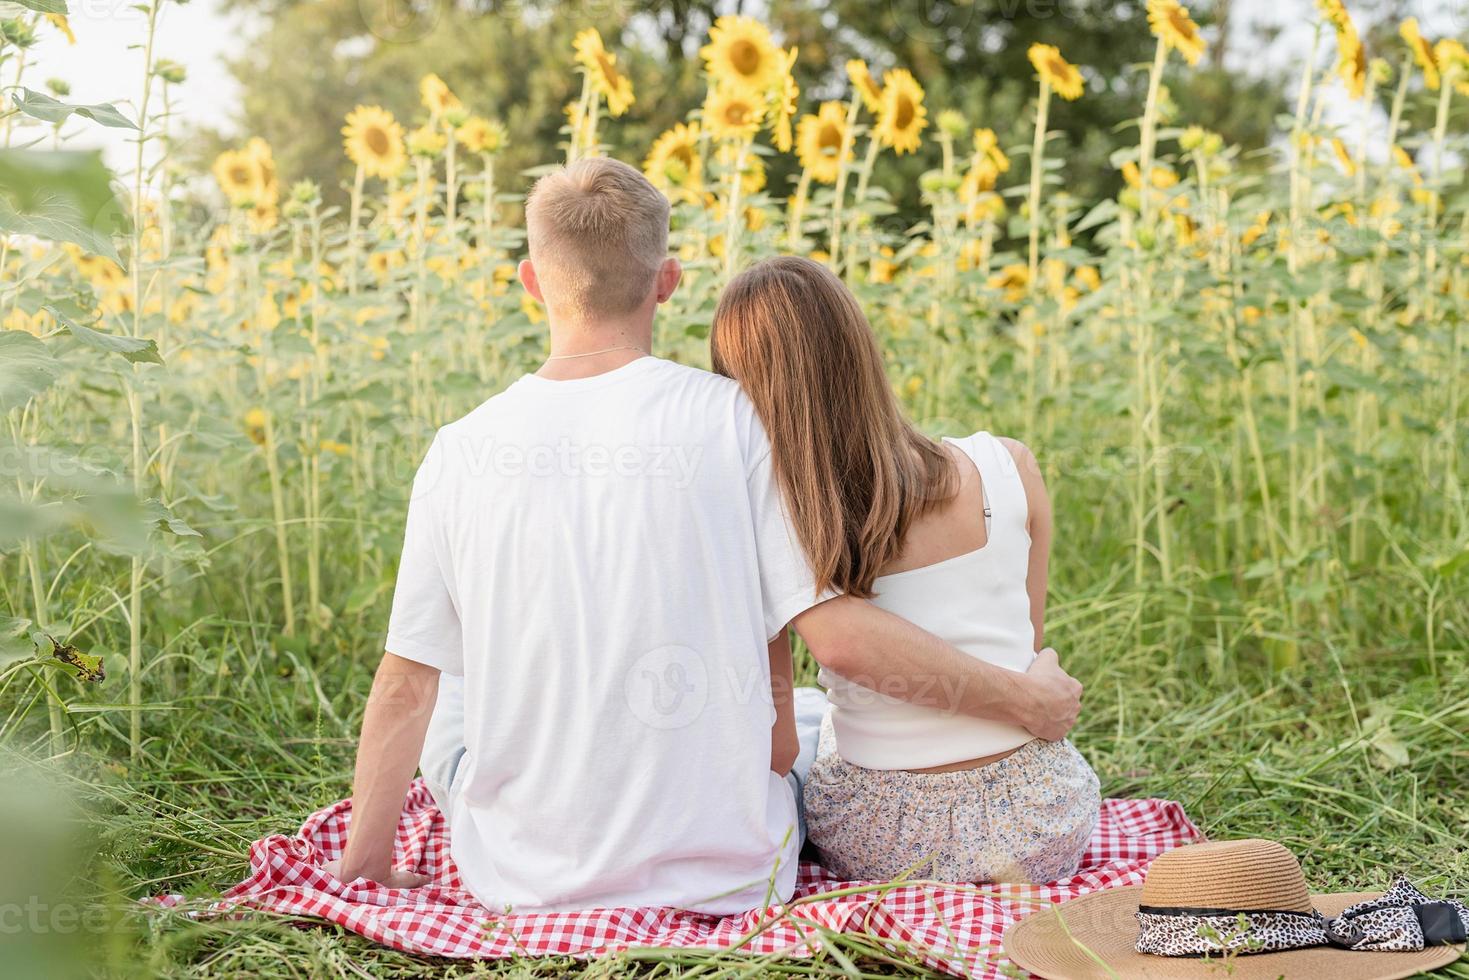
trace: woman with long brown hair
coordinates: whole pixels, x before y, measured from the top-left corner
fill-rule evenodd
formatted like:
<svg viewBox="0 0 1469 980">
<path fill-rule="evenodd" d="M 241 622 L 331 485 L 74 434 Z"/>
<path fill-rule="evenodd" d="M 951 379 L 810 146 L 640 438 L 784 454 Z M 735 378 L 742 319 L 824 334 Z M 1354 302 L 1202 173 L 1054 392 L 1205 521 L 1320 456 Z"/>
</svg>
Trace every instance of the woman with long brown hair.
<svg viewBox="0 0 1469 980">
<path fill-rule="evenodd" d="M 981 659 L 1023 673 L 1042 647 L 1051 527 L 1049 499 L 1035 459 L 1024 445 L 983 432 L 935 443 L 905 419 L 889 385 L 880 350 L 854 295 L 826 267 L 803 258 L 782 257 L 760 262 L 735 278 L 721 296 L 711 336 L 713 367 L 743 385 L 770 435 L 775 472 L 794 527 L 820 588 L 867 598 Z M 882 677 L 844 677 L 822 670 L 830 704 L 817 757 L 804 788 L 809 833 L 828 869 L 846 878 L 887 879 L 914 868 L 926 876 L 955 881 L 1049 881 L 1074 872 L 1098 817 L 1098 778 L 1070 742 L 1038 740 L 1018 726 L 950 713 L 897 699 Z"/>
</svg>

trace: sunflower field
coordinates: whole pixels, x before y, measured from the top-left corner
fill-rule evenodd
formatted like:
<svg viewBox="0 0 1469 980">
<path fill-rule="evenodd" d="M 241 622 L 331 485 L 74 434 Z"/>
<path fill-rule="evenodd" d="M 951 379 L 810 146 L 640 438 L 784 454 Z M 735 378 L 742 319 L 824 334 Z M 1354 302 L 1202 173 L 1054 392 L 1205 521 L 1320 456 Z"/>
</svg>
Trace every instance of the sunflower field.
<svg viewBox="0 0 1469 980">
<path fill-rule="evenodd" d="M 802 54 L 751 17 L 720 17 L 701 50 L 708 96 L 646 148 L 620 144 L 617 122 L 641 94 L 597 30 L 582 30 L 566 60 L 583 82 L 544 168 L 511 173 L 495 166 L 508 138 L 492 107 L 464 105 L 436 74 L 423 78 L 414 119 L 369 104 L 343 106 L 342 149 L 354 169 L 342 208 L 277 168 L 265 141 L 247 137 L 215 160 L 207 184 L 179 168 L 168 108 L 186 78 L 152 48 L 163 0 L 143 6 L 145 72 L 128 107 L 71 105 L 27 76 L 27 49 L 41 31 L 69 31 L 57 0 L 22 0 L 0 27 L 0 71 L 6 78 L 0 182 L 0 746 L 6 767 L 63 787 L 85 839 L 68 850 L 71 894 L 112 910 L 115 942 L 64 952 L 123 972 L 257 974 L 290 949 L 304 973 L 346 974 L 343 955 L 404 976 L 429 967 L 342 935 L 320 937 L 271 922 L 221 926 L 138 916 L 128 902 L 159 891 L 216 892 L 239 877 L 249 840 L 290 829 L 309 810 L 348 793 L 355 734 L 385 626 L 410 479 L 434 432 L 541 362 L 547 345 L 543 311 L 517 284 L 523 194 L 543 169 L 595 154 L 636 162 L 674 204 L 673 246 L 686 274 L 656 322 L 655 354 L 707 367 L 707 330 L 722 282 L 758 256 L 795 252 L 828 263 L 857 293 L 886 352 L 893 386 L 914 419 L 935 436 L 986 429 L 1026 440 L 1039 458 L 1057 507 L 1048 638 L 1089 691 L 1078 736 L 1110 795 L 1171 796 L 1220 836 L 1274 835 L 1307 858 L 1322 880 L 1367 888 L 1364 869 L 1401 858 L 1443 893 L 1469 881 L 1469 694 L 1469 365 L 1469 194 L 1465 187 L 1469 50 L 1406 19 L 1393 43 L 1369 53 L 1341 0 L 1319 0 L 1313 45 L 1271 147 L 1246 154 L 1174 107 L 1167 82 L 1200 61 L 1206 40 L 1177 0 L 1147 3 L 1156 49 L 1135 126 L 1112 134 L 1123 191 L 1113 200 L 1078 200 L 1067 193 L 1066 151 L 1046 128 L 1055 100 L 1086 100 L 1091 76 L 1054 46 L 1034 45 L 1033 141 L 1004 147 L 984 122 L 926 102 L 923 81 L 902 67 L 831 66 L 845 97 L 811 104 L 791 75 Z M 128 129 L 138 142 L 132 171 L 115 175 L 58 138 L 68 122 Z M 900 214 L 873 172 L 883 154 L 922 155 L 922 220 Z M 790 187 L 767 183 L 766 161 L 793 153 L 801 169 Z M 1402 122 L 1417 104 L 1433 106 L 1434 128 L 1414 133 Z M 1328 104 L 1358 108 L 1360 123 L 1328 123 Z M 799 967 L 843 974 L 837 959 Z"/>
</svg>

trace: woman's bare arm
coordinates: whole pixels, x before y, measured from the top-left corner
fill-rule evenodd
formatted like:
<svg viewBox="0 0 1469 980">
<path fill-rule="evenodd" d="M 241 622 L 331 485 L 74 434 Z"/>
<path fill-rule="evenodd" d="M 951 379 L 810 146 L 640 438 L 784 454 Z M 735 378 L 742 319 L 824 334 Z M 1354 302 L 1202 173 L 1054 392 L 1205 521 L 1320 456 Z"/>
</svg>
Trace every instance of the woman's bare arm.
<svg viewBox="0 0 1469 980">
<path fill-rule="evenodd" d="M 1027 528 L 1031 541 L 1026 582 L 1035 634 L 1034 646 L 1037 653 L 1044 648 L 1044 626 L 1048 586 L 1050 552 L 1053 532 L 1051 500 L 1037 461 L 1030 449 L 1016 439 L 1002 438 L 1002 442 L 1014 458 L 1026 493 L 1028 513 Z"/>
</svg>

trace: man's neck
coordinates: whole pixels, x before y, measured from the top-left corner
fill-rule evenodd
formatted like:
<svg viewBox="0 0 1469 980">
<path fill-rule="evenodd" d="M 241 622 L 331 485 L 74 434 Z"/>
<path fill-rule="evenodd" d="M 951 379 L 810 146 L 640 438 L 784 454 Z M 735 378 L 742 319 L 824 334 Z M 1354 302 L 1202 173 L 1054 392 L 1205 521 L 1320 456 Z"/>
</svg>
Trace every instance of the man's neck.
<svg viewBox="0 0 1469 980">
<path fill-rule="evenodd" d="M 600 321 L 596 323 L 560 323 L 553 319 L 550 324 L 550 356 L 536 372 L 537 376 L 551 380 L 572 380 L 596 376 L 614 370 L 649 354 L 651 349 L 652 323 L 650 317 Z"/>
</svg>

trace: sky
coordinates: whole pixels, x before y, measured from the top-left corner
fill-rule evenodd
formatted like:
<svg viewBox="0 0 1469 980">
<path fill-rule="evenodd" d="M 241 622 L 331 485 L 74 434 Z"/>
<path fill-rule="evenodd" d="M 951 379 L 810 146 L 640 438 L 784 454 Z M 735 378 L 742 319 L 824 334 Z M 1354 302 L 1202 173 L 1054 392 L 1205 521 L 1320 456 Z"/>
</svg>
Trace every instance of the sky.
<svg viewBox="0 0 1469 980">
<path fill-rule="evenodd" d="M 73 47 L 46 25 L 42 26 L 43 39 L 31 52 L 36 68 L 26 70 L 33 88 L 51 78 L 61 78 L 72 84 L 71 102 L 116 102 L 130 107 L 140 88 L 141 43 L 146 29 L 145 15 L 132 6 L 133 0 L 71 0 L 71 23 L 78 42 Z M 179 88 L 175 110 L 181 121 L 206 124 L 228 133 L 240 95 L 222 60 L 240 51 L 258 25 L 238 11 L 230 11 L 228 0 L 193 0 L 187 4 L 165 3 L 155 46 L 155 55 L 184 64 L 188 71 L 188 82 Z M 1236 0 L 1234 22 L 1239 32 L 1231 43 L 1232 56 L 1247 70 L 1298 70 L 1300 60 L 1309 49 L 1315 12 L 1315 0 Z M 1409 9 L 1418 15 L 1428 35 L 1461 34 L 1469 29 L 1469 0 L 1410 0 Z M 130 168 L 133 149 L 125 133 L 77 123 L 71 126 L 73 148 L 102 148 L 110 164 L 121 171 Z M 1358 116 L 1339 89 L 1329 117 L 1355 126 Z M 1273 44 L 1263 47 L 1246 25 L 1277 25 L 1281 32 Z"/>
</svg>

